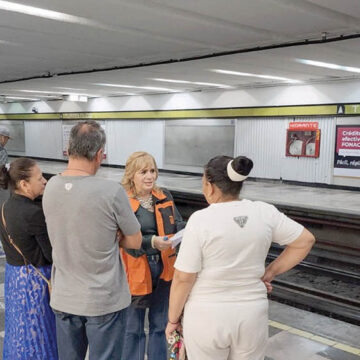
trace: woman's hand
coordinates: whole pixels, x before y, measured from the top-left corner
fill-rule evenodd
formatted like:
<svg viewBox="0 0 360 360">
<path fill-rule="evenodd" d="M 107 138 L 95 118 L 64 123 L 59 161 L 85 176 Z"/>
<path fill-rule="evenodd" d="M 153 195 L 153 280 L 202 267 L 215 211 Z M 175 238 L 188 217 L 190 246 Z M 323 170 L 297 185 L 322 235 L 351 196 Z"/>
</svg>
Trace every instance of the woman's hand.
<svg viewBox="0 0 360 360">
<path fill-rule="evenodd" d="M 275 276 L 273 272 L 272 271 L 270 264 L 265 270 L 265 272 L 262 278 L 261 279 L 266 287 L 267 291 L 267 293 L 271 293 L 273 289 L 272 284 L 271 286 L 271 281 L 273 280 Z"/>
<path fill-rule="evenodd" d="M 165 250 L 171 247 L 171 241 L 169 241 L 167 236 L 153 236 L 152 241 L 153 247 L 161 251 L 164 250 Z"/>
<path fill-rule="evenodd" d="M 180 322 L 179 322 L 175 324 L 168 322 L 165 332 L 166 335 L 166 339 L 169 340 L 169 339 L 172 335 L 172 333 L 176 330 L 180 333 L 182 333 L 182 327 Z"/>
</svg>

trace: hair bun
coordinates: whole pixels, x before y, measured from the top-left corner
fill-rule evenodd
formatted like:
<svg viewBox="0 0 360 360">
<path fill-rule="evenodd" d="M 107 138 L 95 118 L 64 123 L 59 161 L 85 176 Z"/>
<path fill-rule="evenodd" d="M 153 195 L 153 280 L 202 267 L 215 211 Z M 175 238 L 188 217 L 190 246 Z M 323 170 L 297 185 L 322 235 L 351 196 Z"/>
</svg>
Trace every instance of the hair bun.
<svg viewBox="0 0 360 360">
<path fill-rule="evenodd" d="M 251 159 L 248 158 L 243 156 L 239 156 L 230 161 L 227 166 L 227 173 L 229 177 L 232 181 L 242 181 L 246 179 L 250 172 L 253 167 L 253 163 Z"/>
</svg>

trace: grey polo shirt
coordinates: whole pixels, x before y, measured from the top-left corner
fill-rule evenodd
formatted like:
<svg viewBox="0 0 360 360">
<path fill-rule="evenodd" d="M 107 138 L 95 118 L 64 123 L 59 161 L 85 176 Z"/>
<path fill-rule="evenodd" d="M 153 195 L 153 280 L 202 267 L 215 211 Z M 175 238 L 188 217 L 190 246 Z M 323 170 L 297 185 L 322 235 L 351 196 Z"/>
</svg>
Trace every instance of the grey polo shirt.
<svg viewBox="0 0 360 360">
<path fill-rule="evenodd" d="M 50 305 L 56 310 L 76 315 L 91 316 L 98 316 L 118 311 L 128 306 L 131 298 L 123 265 L 119 253 L 118 243 L 116 239 L 116 232 L 119 227 L 125 235 L 130 235 L 140 231 L 140 226 L 131 208 L 126 194 L 121 185 L 113 181 L 103 179 L 92 176 L 80 176 L 70 177 L 57 175 L 51 178 L 46 187 L 43 199 L 43 206 L 50 240 L 53 250 L 52 292 Z"/>
</svg>

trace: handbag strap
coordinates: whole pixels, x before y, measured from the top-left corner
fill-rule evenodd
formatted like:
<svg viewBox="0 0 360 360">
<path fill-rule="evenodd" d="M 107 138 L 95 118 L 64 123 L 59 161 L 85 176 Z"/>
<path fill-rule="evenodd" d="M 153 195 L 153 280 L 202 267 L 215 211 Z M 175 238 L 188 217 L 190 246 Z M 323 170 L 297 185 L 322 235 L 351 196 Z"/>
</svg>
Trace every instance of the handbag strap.
<svg viewBox="0 0 360 360">
<path fill-rule="evenodd" d="M 1 214 L 2 222 L 3 226 L 8 238 L 9 243 L 11 244 L 22 257 L 26 267 L 28 266 L 28 263 L 32 267 L 41 278 L 50 286 L 50 281 L 42 274 L 40 270 L 36 267 L 29 261 L 27 259 L 24 255 L 20 249 L 15 243 L 8 231 L 4 214 L 4 209 L 5 201 L 2 205 Z"/>
</svg>

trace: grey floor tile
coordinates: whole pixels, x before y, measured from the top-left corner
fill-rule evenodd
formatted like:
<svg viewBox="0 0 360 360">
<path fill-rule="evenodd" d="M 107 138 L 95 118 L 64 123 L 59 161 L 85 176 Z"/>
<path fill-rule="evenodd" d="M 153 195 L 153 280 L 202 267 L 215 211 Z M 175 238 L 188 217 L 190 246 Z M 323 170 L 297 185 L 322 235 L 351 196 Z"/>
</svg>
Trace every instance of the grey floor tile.
<svg viewBox="0 0 360 360">
<path fill-rule="evenodd" d="M 334 348 L 328 347 L 330 348 L 325 349 L 325 350 L 318 353 L 319 355 L 324 357 L 330 360 L 359 360 L 360 358 L 360 356 L 345 352 L 341 350 Z"/>
<path fill-rule="evenodd" d="M 360 327 L 338 320 L 310 312 L 272 301 L 270 301 L 269 314 L 270 319 L 293 327 L 299 329 L 303 330 L 328 338 L 335 340 L 339 342 L 343 342 L 349 345 L 357 347 L 359 346 L 360 332 Z"/>
<path fill-rule="evenodd" d="M 305 338 L 283 331 L 271 337 L 269 340 L 266 352 L 267 356 L 276 360 L 305 360 L 309 359 L 316 354 L 326 349 L 327 345 L 320 344 Z"/>
<path fill-rule="evenodd" d="M 271 326 L 269 326 L 269 338 L 283 331 L 282 329 L 279 329 L 275 327 Z"/>
</svg>

